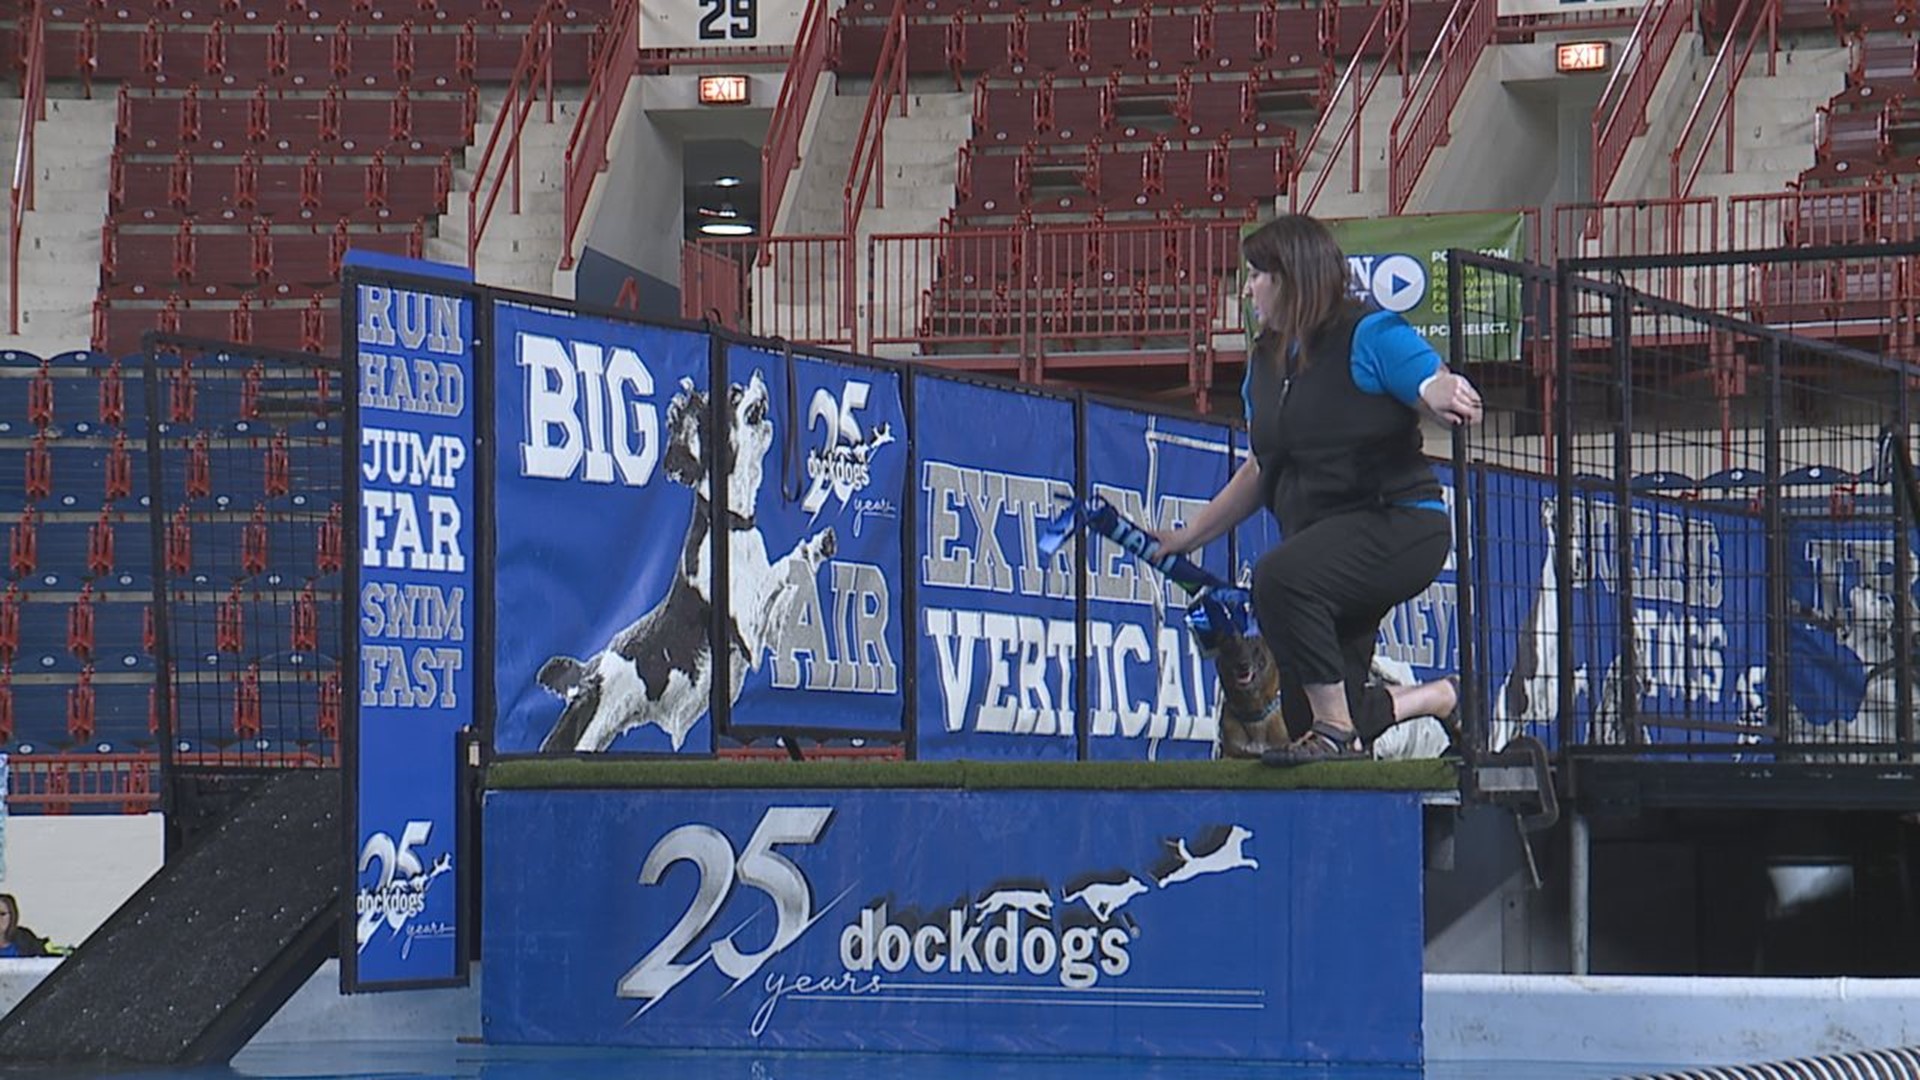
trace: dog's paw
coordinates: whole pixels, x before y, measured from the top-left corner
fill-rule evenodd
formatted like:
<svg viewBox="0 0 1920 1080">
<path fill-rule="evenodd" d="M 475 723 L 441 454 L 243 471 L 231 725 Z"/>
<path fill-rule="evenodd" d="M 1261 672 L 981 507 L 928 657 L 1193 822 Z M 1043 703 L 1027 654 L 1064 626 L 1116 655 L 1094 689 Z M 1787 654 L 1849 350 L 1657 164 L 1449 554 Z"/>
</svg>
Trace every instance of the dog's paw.
<svg viewBox="0 0 1920 1080">
<path fill-rule="evenodd" d="M 807 542 L 807 558 L 816 567 L 834 556 L 837 550 L 837 539 L 835 531 L 832 527 L 827 527 Z"/>
</svg>

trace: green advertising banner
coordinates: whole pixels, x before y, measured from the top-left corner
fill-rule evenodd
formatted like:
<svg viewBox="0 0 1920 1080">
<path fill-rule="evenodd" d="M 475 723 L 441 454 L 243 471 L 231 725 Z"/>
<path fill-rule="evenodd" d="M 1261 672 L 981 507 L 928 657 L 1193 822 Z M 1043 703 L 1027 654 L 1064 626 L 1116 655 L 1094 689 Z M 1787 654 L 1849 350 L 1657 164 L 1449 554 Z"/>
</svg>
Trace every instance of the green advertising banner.
<svg viewBox="0 0 1920 1080">
<path fill-rule="evenodd" d="M 1353 292 L 1370 298 L 1382 308 L 1401 314 L 1444 357 L 1450 356 L 1446 251 L 1458 247 L 1501 259 L 1527 259 L 1526 217 L 1518 213 L 1446 213 L 1385 218 L 1328 219 L 1326 224 L 1348 258 L 1353 274 Z M 1522 302 L 1518 280 L 1508 277 L 1493 279 L 1469 271 L 1464 277 L 1464 325 L 1469 355 L 1476 361 L 1517 361 L 1520 357 Z M 1242 229 L 1242 238 L 1265 222 L 1254 222 Z"/>
<path fill-rule="evenodd" d="M 1449 355 L 1447 250 L 1459 248 L 1498 258 L 1521 260 L 1527 258 L 1525 216 L 1518 213 L 1452 213 L 1373 219 L 1334 220 L 1327 223 L 1353 268 L 1355 293 L 1370 297 L 1381 307 L 1401 314 L 1444 357 Z M 1464 274 L 1464 326 L 1469 356 L 1480 361 L 1500 360 L 1517 361 L 1520 355 L 1522 301 L 1517 278 Z M 1494 296 L 1496 289 L 1509 295 Z"/>
</svg>

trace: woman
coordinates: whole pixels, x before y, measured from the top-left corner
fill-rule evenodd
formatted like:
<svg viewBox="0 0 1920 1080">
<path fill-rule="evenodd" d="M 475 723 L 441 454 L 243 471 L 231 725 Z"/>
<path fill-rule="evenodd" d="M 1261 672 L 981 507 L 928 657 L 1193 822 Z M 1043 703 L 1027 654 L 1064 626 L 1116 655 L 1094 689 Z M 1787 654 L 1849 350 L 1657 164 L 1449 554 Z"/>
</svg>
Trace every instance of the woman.
<svg viewBox="0 0 1920 1080">
<path fill-rule="evenodd" d="M 1260 326 L 1243 387 L 1253 453 L 1215 497 L 1180 528 L 1158 534 L 1165 551 L 1188 553 L 1224 534 L 1264 505 L 1277 516 L 1284 540 L 1255 564 L 1253 587 L 1255 614 L 1281 673 L 1282 713 L 1293 742 L 1262 756 L 1275 765 L 1362 755 L 1362 743 L 1407 716 L 1451 714 L 1458 700 L 1452 680 L 1388 689 L 1366 686 L 1379 624 L 1393 607 L 1423 592 L 1436 577 L 1449 553 L 1450 527 L 1438 480 L 1424 457 L 1418 419 L 1422 412 L 1448 424 L 1478 423 L 1482 398 L 1467 379 L 1450 371 L 1406 320 L 1351 298 L 1347 259 L 1323 224 L 1303 215 L 1287 215 L 1261 227 L 1242 242 L 1248 275 L 1243 291 Z"/>
<path fill-rule="evenodd" d="M 13 957 L 42 957 L 48 955 L 45 940 L 26 928 L 19 925 L 18 902 L 12 894 L 0 894 L 0 958 Z"/>
</svg>

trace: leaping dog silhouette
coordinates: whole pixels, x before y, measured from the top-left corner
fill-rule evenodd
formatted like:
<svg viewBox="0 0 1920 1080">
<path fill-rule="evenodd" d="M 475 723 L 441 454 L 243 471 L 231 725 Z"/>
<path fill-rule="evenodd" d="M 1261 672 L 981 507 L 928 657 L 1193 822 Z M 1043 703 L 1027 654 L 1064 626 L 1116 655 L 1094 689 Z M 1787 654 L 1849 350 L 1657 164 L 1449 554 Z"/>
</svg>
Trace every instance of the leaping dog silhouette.
<svg viewBox="0 0 1920 1080">
<path fill-rule="evenodd" d="M 1175 851 L 1182 864 L 1167 875 L 1156 879 L 1156 884 L 1162 888 L 1208 874 L 1225 872 L 1240 868 L 1258 869 L 1258 862 L 1244 853 L 1244 844 L 1253 838 L 1251 831 L 1239 825 L 1233 825 L 1221 845 L 1212 852 L 1196 857 L 1187 850 L 1185 837 L 1175 841 Z"/>
</svg>

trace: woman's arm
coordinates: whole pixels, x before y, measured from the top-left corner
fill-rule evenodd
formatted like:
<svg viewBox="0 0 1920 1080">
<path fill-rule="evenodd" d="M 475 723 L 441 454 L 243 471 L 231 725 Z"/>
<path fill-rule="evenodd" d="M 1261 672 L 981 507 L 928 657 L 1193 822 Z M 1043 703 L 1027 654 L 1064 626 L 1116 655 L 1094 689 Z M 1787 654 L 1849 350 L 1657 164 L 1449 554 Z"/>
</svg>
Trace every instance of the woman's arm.
<svg viewBox="0 0 1920 1080">
<path fill-rule="evenodd" d="M 1257 459 L 1249 456 L 1221 491 L 1179 529 L 1153 531 L 1163 554 L 1186 554 L 1199 549 L 1221 536 L 1260 509 L 1263 501 L 1263 485 L 1260 480 L 1261 472 Z"/>
</svg>

